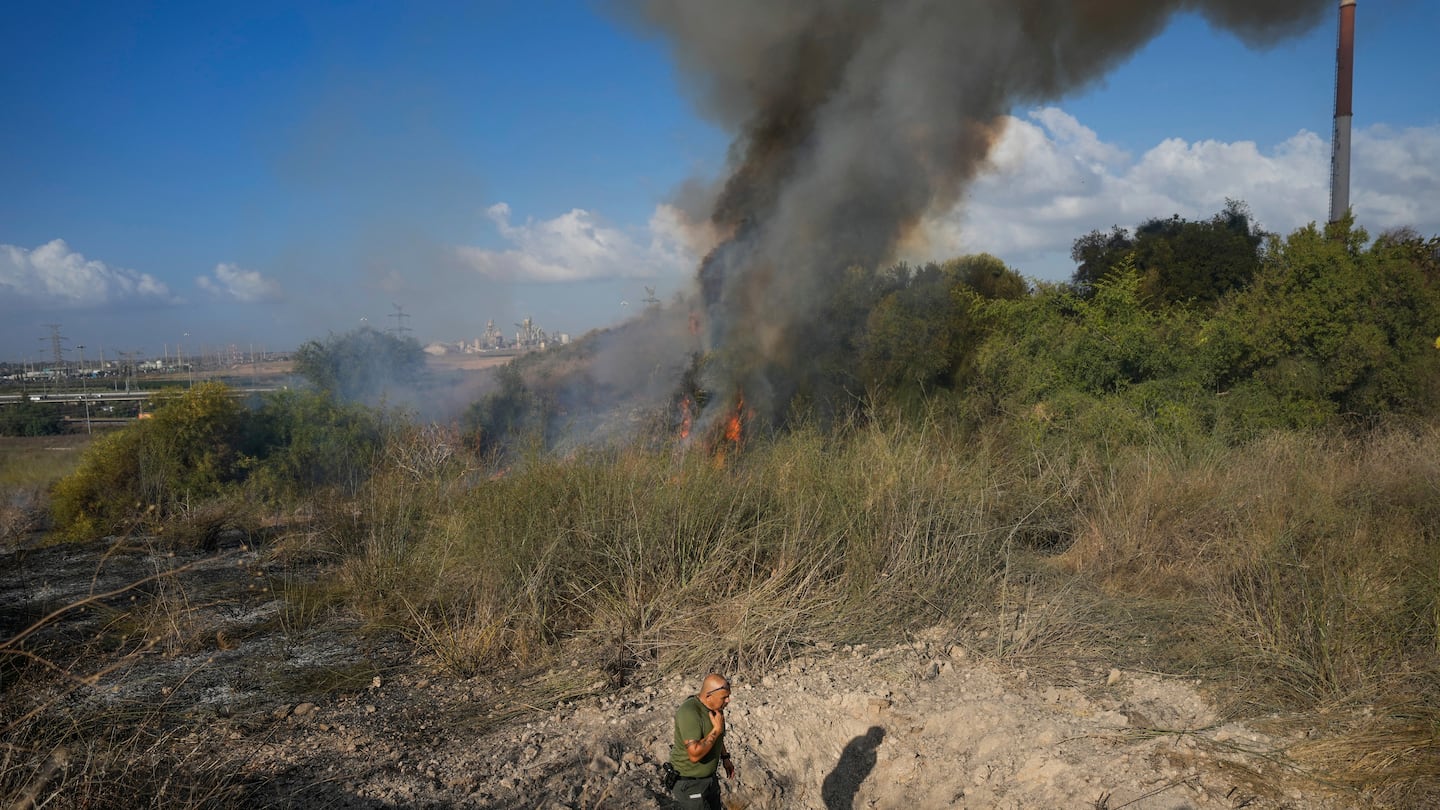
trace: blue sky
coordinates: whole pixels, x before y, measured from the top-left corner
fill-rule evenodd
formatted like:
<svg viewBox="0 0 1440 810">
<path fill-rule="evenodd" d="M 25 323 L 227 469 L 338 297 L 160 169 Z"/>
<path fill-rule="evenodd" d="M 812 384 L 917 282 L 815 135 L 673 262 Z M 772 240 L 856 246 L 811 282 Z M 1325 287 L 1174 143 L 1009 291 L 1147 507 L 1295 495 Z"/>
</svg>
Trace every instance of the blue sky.
<svg viewBox="0 0 1440 810">
<path fill-rule="evenodd" d="M 699 117 L 677 76 L 665 43 L 620 21 L 600 4 L 573 2 L 184 3 L 115 1 L 10 3 L 0 46 L 0 359 L 49 357 L 48 324 L 60 324 L 69 345 L 158 356 L 178 343 L 281 349 L 367 322 L 392 327 L 397 303 L 421 341 L 475 339 L 491 318 L 503 329 L 528 316 L 547 329 L 578 334 L 626 318 L 652 285 L 665 297 L 687 287 L 702 245 L 670 204 L 687 181 L 713 182 L 724 171 L 730 136 Z M 1125 64 L 1074 97 L 1018 106 L 991 163 L 959 207 L 934 212 L 914 260 L 988 249 L 1031 278 L 1065 278 L 1070 241 L 1089 230 L 1169 215 L 1208 216 L 1230 197 L 1246 199 L 1263 225 L 1281 232 L 1326 217 L 1335 31 L 1332 14 L 1318 30 L 1255 52 L 1196 17 L 1182 16 Z M 1430 0 L 1359 0 L 1352 201 L 1361 224 L 1375 231 L 1401 224 L 1440 233 L 1440 4 Z"/>
</svg>

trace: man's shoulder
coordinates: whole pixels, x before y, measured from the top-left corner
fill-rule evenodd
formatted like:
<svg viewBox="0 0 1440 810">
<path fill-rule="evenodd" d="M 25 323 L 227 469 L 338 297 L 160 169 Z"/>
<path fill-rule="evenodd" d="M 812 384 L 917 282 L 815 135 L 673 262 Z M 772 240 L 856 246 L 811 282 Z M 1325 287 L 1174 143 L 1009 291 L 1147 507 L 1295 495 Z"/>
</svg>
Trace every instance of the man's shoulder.
<svg viewBox="0 0 1440 810">
<path fill-rule="evenodd" d="M 675 712 L 675 719 L 678 724 L 686 726 L 688 730 L 695 730 L 688 727 L 693 726 L 697 727 L 702 724 L 707 712 L 702 703 L 693 695 L 680 703 Z"/>
</svg>

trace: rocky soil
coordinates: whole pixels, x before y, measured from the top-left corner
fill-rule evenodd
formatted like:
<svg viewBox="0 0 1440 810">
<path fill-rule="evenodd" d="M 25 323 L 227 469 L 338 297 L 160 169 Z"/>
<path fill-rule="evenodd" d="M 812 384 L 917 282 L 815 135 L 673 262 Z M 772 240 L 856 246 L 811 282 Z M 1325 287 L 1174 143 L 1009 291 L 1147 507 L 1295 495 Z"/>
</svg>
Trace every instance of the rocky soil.
<svg viewBox="0 0 1440 810">
<path fill-rule="evenodd" d="M 0 727 L 43 704 L 42 719 L 149 707 L 172 728 L 168 745 L 233 781 L 242 804 L 273 807 L 666 808 L 657 765 L 668 755 L 673 707 L 694 690 L 704 672 L 664 673 L 644 665 L 620 679 L 578 653 L 550 668 L 503 678 L 456 679 L 397 637 L 362 636 L 338 616 L 312 631 L 275 594 L 297 571 L 235 541 L 227 549 L 189 556 L 142 545 L 0 551 L 0 637 L 6 638 L 53 610 L 181 565 L 187 569 L 64 613 L 30 643 L 90 683 L 75 689 L 59 678 L 41 678 L 0 695 Z M 979 656 L 980 640 L 938 628 L 889 647 L 816 644 L 773 672 L 729 672 L 735 685 L 727 722 L 738 773 L 722 784 L 728 808 L 1102 808 L 1326 808 L 1352 806 L 1289 766 L 1283 752 L 1292 740 L 1239 723 L 1221 721 L 1194 681 L 1085 665 L 1031 668 Z M 127 622 L 135 626 L 131 641 L 96 646 Z M 45 785 L 51 792 L 66 782 L 62 773 Z"/>
</svg>

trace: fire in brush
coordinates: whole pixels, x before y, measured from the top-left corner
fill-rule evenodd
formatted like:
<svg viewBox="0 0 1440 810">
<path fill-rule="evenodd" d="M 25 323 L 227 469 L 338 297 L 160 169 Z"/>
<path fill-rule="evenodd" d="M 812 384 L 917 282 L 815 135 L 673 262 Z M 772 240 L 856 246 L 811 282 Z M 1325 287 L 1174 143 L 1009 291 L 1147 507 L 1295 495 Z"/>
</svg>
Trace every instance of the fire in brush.
<svg viewBox="0 0 1440 810">
<path fill-rule="evenodd" d="M 875 267 L 895 259 L 899 246 L 919 235 L 928 216 L 951 210 L 983 164 L 1016 107 L 1054 101 L 1097 80 L 1157 35 L 1177 12 L 1197 13 L 1255 46 L 1303 31 L 1324 19 L 1334 0 L 870 0 L 727 0 L 616 0 L 635 20 L 667 37 L 680 70 L 707 118 L 735 133 L 730 166 L 707 206 L 709 232 L 726 236 L 699 268 L 699 387 L 710 395 L 692 402 L 695 425 L 722 424 L 728 417 L 702 414 L 705 409 L 754 409 L 760 422 L 776 424 L 798 395 L 814 391 L 823 373 L 813 359 L 834 343 L 839 330 L 825 306 L 839 275 L 851 266 Z"/>
</svg>

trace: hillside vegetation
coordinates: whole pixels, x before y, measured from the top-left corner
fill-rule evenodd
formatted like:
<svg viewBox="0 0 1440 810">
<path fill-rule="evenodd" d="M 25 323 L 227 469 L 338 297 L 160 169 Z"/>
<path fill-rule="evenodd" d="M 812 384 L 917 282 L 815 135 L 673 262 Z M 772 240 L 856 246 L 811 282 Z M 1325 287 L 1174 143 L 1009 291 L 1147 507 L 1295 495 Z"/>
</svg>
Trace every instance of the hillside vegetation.
<svg viewBox="0 0 1440 810">
<path fill-rule="evenodd" d="M 1401 231 L 1373 239 L 1349 223 L 1275 236 L 1254 232 L 1241 205 L 1206 222 L 1164 220 L 1076 241 L 1077 275 L 1070 284 L 1031 283 L 996 258 L 980 255 L 922 267 L 852 268 L 840 275 L 827 308 L 843 332 L 778 416 L 752 416 L 741 440 L 680 439 L 674 400 L 651 403 L 642 440 L 554 454 L 567 422 L 556 391 L 574 357 L 551 352 L 512 363 L 495 390 L 455 425 L 422 424 L 402 413 L 342 402 L 334 385 L 276 395 L 244 408 L 217 385 L 199 385 L 157 410 L 154 418 L 97 441 L 53 493 L 54 540 L 146 534 L 199 545 L 237 529 L 288 558 L 322 560 L 323 576 L 292 591 L 296 621 L 342 611 L 376 634 L 398 634 L 458 676 L 541 667 L 564 645 L 592 644 L 618 683 L 641 661 L 688 672 L 711 667 L 764 672 L 802 643 L 894 640 L 933 625 L 984 629 L 994 657 L 1034 661 L 1086 658 L 1202 677 L 1232 718 L 1275 714 L 1314 726 L 1322 742 L 1299 756 L 1380 807 L 1440 803 L 1440 242 Z"/>
</svg>

